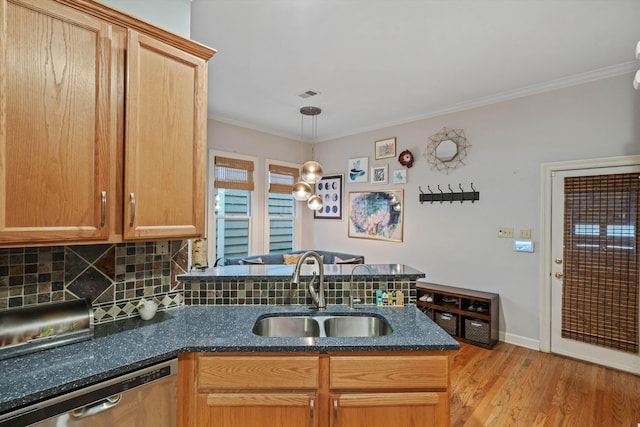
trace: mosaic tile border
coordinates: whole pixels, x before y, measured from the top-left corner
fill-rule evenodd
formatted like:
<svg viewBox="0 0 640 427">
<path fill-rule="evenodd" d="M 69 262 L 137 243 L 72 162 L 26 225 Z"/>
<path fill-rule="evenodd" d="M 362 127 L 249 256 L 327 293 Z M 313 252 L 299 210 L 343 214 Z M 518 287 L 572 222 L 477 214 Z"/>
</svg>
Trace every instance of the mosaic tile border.
<svg viewBox="0 0 640 427">
<path fill-rule="evenodd" d="M 221 280 L 184 282 L 184 304 L 189 305 L 312 305 L 313 303 L 307 291 L 306 286 L 292 287 L 289 280 L 239 280 L 219 279 Z M 360 280 L 354 282 L 355 296 L 359 297 L 366 305 L 375 304 L 375 296 L 376 290 L 393 291 L 401 290 L 405 296 L 405 304 L 415 304 L 416 298 L 416 281 L 407 279 L 388 279 Z M 326 304 L 348 304 L 351 284 L 349 280 L 327 280 L 326 285 Z"/>
</svg>

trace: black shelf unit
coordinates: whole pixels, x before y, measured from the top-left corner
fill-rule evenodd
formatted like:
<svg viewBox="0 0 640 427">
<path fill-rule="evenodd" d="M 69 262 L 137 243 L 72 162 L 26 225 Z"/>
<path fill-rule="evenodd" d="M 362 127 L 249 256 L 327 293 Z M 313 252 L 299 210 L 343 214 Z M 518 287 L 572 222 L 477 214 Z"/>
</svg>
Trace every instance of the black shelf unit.
<svg viewBox="0 0 640 427">
<path fill-rule="evenodd" d="M 490 349 L 499 341 L 499 295 L 495 293 L 474 290 L 419 281 L 416 284 L 417 295 L 415 304 L 428 316 L 458 340 L 482 347 Z M 420 300 L 424 295 L 431 296 L 431 301 Z"/>
</svg>

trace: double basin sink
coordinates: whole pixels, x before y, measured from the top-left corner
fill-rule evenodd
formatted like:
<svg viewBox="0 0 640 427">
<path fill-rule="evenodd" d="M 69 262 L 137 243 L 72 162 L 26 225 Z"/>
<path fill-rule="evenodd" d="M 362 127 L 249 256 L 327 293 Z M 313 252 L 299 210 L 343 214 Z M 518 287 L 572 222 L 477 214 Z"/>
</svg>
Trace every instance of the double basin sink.
<svg viewBox="0 0 640 427">
<path fill-rule="evenodd" d="M 253 333 L 260 336 L 275 337 L 369 337 L 390 335 L 393 331 L 387 320 L 379 315 L 368 313 L 358 313 L 356 314 L 324 314 L 311 315 L 307 314 L 281 315 L 265 315 L 258 318 L 253 327 Z"/>
</svg>

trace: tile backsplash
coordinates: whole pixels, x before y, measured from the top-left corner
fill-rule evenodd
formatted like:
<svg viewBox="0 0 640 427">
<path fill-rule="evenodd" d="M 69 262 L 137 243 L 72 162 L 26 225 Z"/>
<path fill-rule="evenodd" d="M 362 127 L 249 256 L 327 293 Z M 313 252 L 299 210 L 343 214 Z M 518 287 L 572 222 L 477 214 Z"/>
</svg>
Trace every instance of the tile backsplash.
<svg viewBox="0 0 640 427">
<path fill-rule="evenodd" d="M 0 248 L 0 309 L 47 303 L 53 301 L 86 298 L 92 302 L 96 324 L 137 315 L 136 304 L 140 298 L 155 299 L 161 309 L 182 304 L 181 286 L 175 279 L 176 275 L 185 273 L 188 268 L 188 240 L 147 242 L 95 245 L 12 248 Z"/>
</svg>

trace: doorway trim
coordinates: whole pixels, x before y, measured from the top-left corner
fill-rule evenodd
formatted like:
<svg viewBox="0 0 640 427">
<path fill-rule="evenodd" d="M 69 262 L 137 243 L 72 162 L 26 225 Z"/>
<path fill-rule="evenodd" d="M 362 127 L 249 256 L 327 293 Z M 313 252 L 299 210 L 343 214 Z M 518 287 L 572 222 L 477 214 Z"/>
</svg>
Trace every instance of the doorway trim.
<svg viewBox="0 0 640 427">
<path fill-rule="evenodd" d="M 552 272 L 551 255 L 551 201 L 552 197 L 551 190 L 551 182 L 552 174 L 558 171 L 566 171 L 580 169 L 591 169 L 624 166 L 640 165 L 640 155 L 625 156 L 545 163 L 541 164 L 541 216 L 540 251 L 540 351 L 551 353 L 551 276 Z"/>
</svg>

